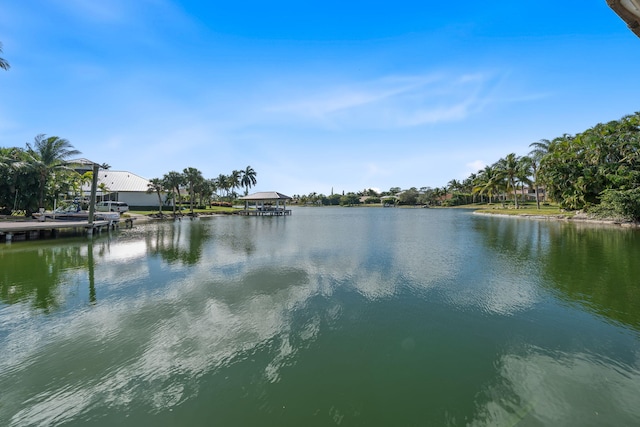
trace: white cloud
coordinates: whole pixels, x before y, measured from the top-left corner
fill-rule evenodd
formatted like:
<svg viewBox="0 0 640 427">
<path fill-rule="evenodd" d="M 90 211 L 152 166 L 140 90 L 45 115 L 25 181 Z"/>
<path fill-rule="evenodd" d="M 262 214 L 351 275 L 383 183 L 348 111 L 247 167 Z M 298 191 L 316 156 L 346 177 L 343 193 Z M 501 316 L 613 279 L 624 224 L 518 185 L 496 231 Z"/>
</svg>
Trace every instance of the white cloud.
<svg viewBox="0 0 640 427">
<path fill-rule="evenodd" d="M 470 162 L 465 165 L 469 174 L 473 173 L 477 173 L 478 171 L 483 169 L 486 165 L 486 164 L 487 163 L 482 160 L 476 160 L 472 162 Z"/>
<path fill-rule="evenodd" d="M 296 95 L 268 107 L 266 111 L 291 119 L 293 117 L 329 127 L 346 128 L 393 129 L 462 120 L 480 111 L 491 102 L 487 95 L 495 84 L 495 75 L 482 73 L 457 75 L 433 74 L 419 76 L 389 76 L 365 82 L 355 82 L 318 88 L 312 91 L 305 88 L 292 89 Z"/>
</svg>

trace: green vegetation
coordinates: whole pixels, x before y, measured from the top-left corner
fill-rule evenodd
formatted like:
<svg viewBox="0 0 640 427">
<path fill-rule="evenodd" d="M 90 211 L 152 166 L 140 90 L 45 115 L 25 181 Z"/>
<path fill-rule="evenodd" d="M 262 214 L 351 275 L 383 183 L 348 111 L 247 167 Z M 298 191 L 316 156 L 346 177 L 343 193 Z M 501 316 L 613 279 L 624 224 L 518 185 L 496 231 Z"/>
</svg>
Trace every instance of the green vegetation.
<svg viewBox="0 0 640 427">
<path fill-rule="evenodd" d="M 68 158 L 81 154 L 67 140 L 56 136 L 48 137 L 42 134 L 35 137 L 33 143 L 27 143 L 25 148 L 0 148 L 0 214 L 18 214 L 28 216 L 40 207 L 51 209 L 60 197 L 67 199 L 83 199 L 82 186 L 91 183 L 92 171 L 81 174 L 75 169 L 78 165 L 71 163 Z M 230 175 L 221 175 L 216 179 L 205 179 L 198 169 L 191 167 L 185 168 L 182 173 L 174 171 L 169 172 L 162 178 L 154 178 L 149 181 L 147 192 L 156 194 L 158 201 L 158 213 L 162 214 L 163 205 L 171 200 L 173 213 L 182 208 L 182 203 L 188 203 L 191 213 L 204 212 L 227 212 L 231 210 L 231 204 L 238 196 L 235 190 L 244 186 L 246 192 L 257 183 L 257 174 L 250 165 L 243 171 L 234 170 Z M 105 194 L 109 192 L 103 185 L 101 191 Z M 108 169 L 109 165 L 103 165 L 102 169 Z M 216 193 L 224 191 L 224 196 Z M 214 209 L 214 203 L 219 204 Z"/>
<path fill-rule="evenodd" d="M 26 144 L 26 149 L 16 148 L 0 148 L 0 211 L 6 214 L 16 210 L 24 211 L 28 214 L 34 211 L 39 207 L 49 207 L 53 205 L 53 201 L 58 194 L 78 194 L 82 185 L 88 178 L 76 172 L 66 162 L 67 157 L 79 154 L 66 139 L 53 136 L 37 135 L 34 140 L 33 144 Z"/>
<path fill-rule="evenodd" d="M 501 212 L 493 203 L 498 203 L 503 212 L 511 214 L 525 214 L 534 209 L 529 205 L 523 210 L 523 204 L 535 202 L 535 211 L 530 214 L 571 216 L 570 211 L 582 210 L 593 216 L 640 221 L 640 113 L 635 113 L 619 120 L 597 125 L 577 135 L 566 134 L 551 140 L 544 139 L 530 144 L 532 151 L 521 157 L 512 152 L 462 181 L 452 180 L 443 188 L 415 187 L 403 191 L 398 187 L 393 187 L 387 192 L 377 193 L 369 189 L 353 194 L 366 203 L 372 203 L 380 198 L 380 203 L 397 206 L 427 205 L 432 206 L 475 206 L 479 203 L 488 204 L 486 211 Z M 305 205 L 332 205 L 332 199 L 321 194 L 311 193 L 307 196 L 294 196 L 294 202 Z M 555 207 L 543 206 L 553 202 Z"/>
</svg>

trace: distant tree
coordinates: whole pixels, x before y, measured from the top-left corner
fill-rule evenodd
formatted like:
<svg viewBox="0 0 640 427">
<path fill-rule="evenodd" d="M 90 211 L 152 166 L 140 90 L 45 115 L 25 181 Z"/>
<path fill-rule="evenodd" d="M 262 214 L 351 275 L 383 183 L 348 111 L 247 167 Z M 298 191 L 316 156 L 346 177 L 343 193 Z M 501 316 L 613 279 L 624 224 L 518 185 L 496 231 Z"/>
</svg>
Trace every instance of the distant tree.
<svg viewBox="0 0 640 427">
<path fill-rule="evenodd" d="M 345 206 L 351 206 L 359 204 L 359 198 L 357 194 L 352 192 L 350 192 L 340 197 L 340 205 Z"/>
<path fill-rule="evenodd" d="M 229 175 L 230 189 L 235 190 L 233 189 L 239 188 L 243 185 L 241 183 L 242 175 L 242 171 L 237 170 L 233 170 L 231 174 Z"/>
<path fill-rule="evenodd" d="M 176 195 L 179 202 L 181 197 L 180 190 L 180 186 L 182 186 L 184 182 L 184 178 L 182 174 L 176 171 L 170 171 L 163 176 L 163 184 L 166 189 L 170 189 L 172 194 L 173 206 L 173 213 L 175 217 L 176 211 Z"/>
<path fill-rule="evenodd" d="M 535 186 L 536 200 L 537 209 L 540 209 L 540 200 L 539 196 L 540 190 L 540 172 L 542 164 L 542 159 L 546 156 L 549 151 L 550 140 L 542 139 L 537 142 L 532 143 L 528 146 L 533 147 L 529 154 L 529 158 L 531 159 L 531 164 L 533 175 L 533 181 Z"/>
<path fill-rule="evenodd" d="M 241 173 L 241 183 L 245 188 L 245 196 L 248 195 L 249 188 L 257 184 L 257 180 L 256 178 L 257 174 L 251 166 L 247 166 Z"/>
<path fill-rule="evenodd" d="M 415 187 L 413 187 L 403 192 L 398 196 L 401 204 L 408 205 L 413 205 L 417 204 L 417 201 L 419 193 Z"/>
<path fill-rule="evenodd" d="M 474 186 L 473 192 L 477 194 L 488 196 L 489 203 L 492 203 L 493 198 L 500 188 L 501 178 L 495 165 L 485 166 L 485 168 L 478 173 Z"/>
<path fill-rule="evenodd" d="M 518 201 L 516 191 L 516 185 L 515 183 L 519 174 L 518 168 L 519 168 L 518 160 L 519 160 L 515 153 L 510 153 L 504 158 L 499 160 L 497 164 L 498 166 L 498 173 L 501 178 L 507 182 L 506 191 L 512 190 L 514 197 L 514 205 L 517 210 L 518 208 Z"/>
<path fill-rule="evenodd" d="M 197 169 L 192 167 L 188 167 L 183 170 L 183 176 L 184 182 L 188 187 L 189 195 L 190 211 L 193 216 L 194 210 L 193 203 L 195 199 L 196 189 L 197 187 L 204 179 L 201 172 Z"/>
<path fill-rule="evenodd" d="M 229 192 L 231 188 L 231 181 L 230 179 L 227 175 L 221 174 L 215 179 L 216 187 L 217 189 L 221 191 L 225 191 L 227 197 L 229 194 Z"/>
</svg>

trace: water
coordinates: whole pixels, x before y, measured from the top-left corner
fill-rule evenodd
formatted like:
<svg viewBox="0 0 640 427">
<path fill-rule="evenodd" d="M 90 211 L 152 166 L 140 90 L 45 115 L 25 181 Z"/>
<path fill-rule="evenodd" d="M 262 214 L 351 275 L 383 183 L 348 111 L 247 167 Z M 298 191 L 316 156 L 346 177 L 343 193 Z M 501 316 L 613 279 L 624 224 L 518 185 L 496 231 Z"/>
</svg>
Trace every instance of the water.
<svg viewBox="0 0 640 427">
<path fill-rule="evenodd" d="M 96 425 L 155 426 L 273 426 L 574 425 L 640 425 L 640 233 L 632 230 L 478 216 L 462 210 L 347 208 L 298 208 L 290 218 L 216 217 L 191 221 L 154 223 L 95 237 L 18 242 L 0 248 L 0 426 Z"/>
</svg>

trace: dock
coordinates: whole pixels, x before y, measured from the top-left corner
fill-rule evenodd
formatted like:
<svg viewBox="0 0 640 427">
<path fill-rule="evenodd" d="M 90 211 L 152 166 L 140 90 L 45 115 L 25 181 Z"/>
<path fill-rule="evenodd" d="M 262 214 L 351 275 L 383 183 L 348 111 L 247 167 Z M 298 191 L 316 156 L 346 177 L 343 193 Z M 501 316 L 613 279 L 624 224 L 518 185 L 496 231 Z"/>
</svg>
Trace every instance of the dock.
<svg viewBox="0 0 640 427">
<path fill-rule="evenodd" d="M 90 224 L 88 221 L 0 221 L 0 237 L 4 237 L 6 242 L 11 242 L 16 234 L 22 234 L 26 236 L 26 239 L 30 239 L 32 234 L 37 232 L 40 237 L 48 232 L 54 236 L 58 230 L 66 229 L 85 230 L 88 235 L 92 235 L 94 230 L 99 232 L 103 230 L 117 227 L 117 221 L 109 220 L 99 220 Z"/>
<path fill-rule="evenodd" d="M 249 216 L 291 216 L 291 209 L 249 209 L 245 210 L 238 211 L 238 215 Z"/>
</svg>

